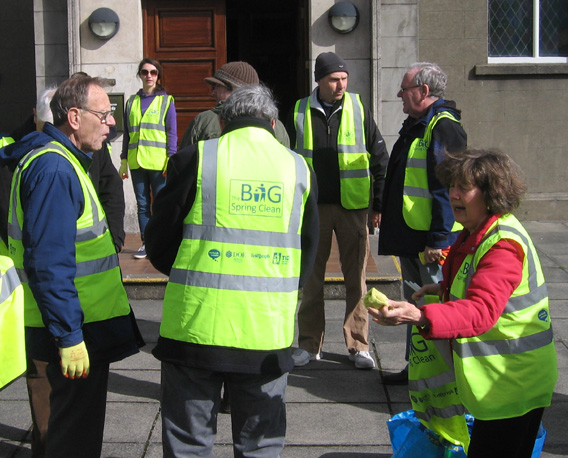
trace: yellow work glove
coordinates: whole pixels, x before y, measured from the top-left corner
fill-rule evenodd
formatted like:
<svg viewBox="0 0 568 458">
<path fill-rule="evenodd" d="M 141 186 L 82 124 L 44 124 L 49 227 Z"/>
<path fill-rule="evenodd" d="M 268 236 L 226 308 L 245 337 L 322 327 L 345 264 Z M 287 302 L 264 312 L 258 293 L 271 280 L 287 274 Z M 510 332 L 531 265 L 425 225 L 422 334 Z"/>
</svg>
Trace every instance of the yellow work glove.
<svg viewBox="0 0 568 458">
<path fill-rule="evenodd" d="M 119 170 L 119 174 L 123 180 L 129 177 L 128 172 L 128 166 L 127 159 L 123 159 L 122 158 L 121 163 Z"/>
<path fill-rule="evenodd" d="M 74 379 L 83 377 L 84 379 L 88 376 L 90 367 L 89 356 L 84 341 L 74 346 L 64 348 L 60 348 L 61 366 L 63 375 L 68 378 Z"/>
<path fill-rule="evenodd" d="M 372 307 L 378 309 L 383 307 L 388 304 L 388 300 L 387 296 L 383 293 L 379 291 L 372 287 L 363 298 L 363 303 L 367 308 Z"/>
</svg>

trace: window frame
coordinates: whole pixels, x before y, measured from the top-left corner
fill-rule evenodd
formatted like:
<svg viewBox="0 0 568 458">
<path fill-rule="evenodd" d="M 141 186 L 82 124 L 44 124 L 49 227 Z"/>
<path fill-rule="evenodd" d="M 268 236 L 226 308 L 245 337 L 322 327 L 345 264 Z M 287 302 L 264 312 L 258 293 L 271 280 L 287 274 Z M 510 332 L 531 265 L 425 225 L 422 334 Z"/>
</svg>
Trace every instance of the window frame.
<svg viewBox="0 0 568 458">
<path fill-rule="evenodd" d="M 488 55 L 488 64 L 508 64 L 531 63 L 544 63 L 548 64 L 561 63 L 568 63 L 568 56 L 556 56 L 540 57 L 540 0 L 533 0 L 533 43 L 532 56 L 492 57 Z M 489 12 L 488 9 L 488 25 L 490 21 Z"/>
</svg>

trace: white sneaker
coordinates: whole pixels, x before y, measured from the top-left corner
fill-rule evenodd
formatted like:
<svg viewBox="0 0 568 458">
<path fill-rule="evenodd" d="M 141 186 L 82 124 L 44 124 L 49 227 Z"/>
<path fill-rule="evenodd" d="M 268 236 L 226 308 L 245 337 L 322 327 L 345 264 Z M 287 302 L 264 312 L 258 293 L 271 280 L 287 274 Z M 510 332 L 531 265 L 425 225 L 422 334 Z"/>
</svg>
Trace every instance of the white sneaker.
<svg viewBox="0 0 568 458">
<path fill-rule="evenodd" d="M 317 353 L 312 353 L 300 348 L 296 348 L 292 354 L 292 358 L 294 362 L 294 366 L 298 367 L 307 365 L 311 361 L 315 360 L 319 360 L 323 357 L 321 352 Z"/>
<path fill-rule="evenodd" d="M 358 351 L 354 354 L 350 353 L 348 358 L 355 363 L 355 367 L 359 369 L 371 369 L 375 367 L 375 363 L 373 359 L 368 351 Z"/>
<path fill-rule="evenodd" d="M 143 259 L 147 257 L 146 251 L 145 249 L 145 245 L 142 245 L 136 253 L 132 256 L 137 259 Z"/>
</svg>

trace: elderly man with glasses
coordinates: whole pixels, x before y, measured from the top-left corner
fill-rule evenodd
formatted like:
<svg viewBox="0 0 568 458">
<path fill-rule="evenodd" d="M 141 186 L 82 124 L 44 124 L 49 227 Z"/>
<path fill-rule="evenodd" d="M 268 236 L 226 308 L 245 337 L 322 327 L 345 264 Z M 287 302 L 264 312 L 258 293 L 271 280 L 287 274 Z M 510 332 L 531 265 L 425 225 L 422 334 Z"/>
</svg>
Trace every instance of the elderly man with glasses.
<svg viewBox="0 0 568 458">
<path fill-rule="evenodd" d="M 49 423 L 45 453 L 49 457 L 100 457 L 103 439 L 109 364 L 136 353 L 142 342 L 122 282 L 118 259 L 102 206 L 87 172 L 91 164 L 90 153 L 101 148 L 115 122 L 108 97 L 97 78 L 70 78 L 58 88 L 50 104 L 54 123 L 45 123 L 42 132 L 35 132 L 0 150 L 0 165 L 17 165 L 12 182 L 8 228 L 9 252 L 24 288 L 26 349 L 28 359 L 47 362 L 47 376 L 51 385 Z"/>
<path fill-rule="evenodd" d="M 403 290 L 406 301 L 411 301 L 412 290 L 411 283 L 420 286 L 441 281 L 441 267 L 446 249 L 455 241 L 457 234 L 447 191 L 435 175 L 435 167 L 444 157 L 446 151 L 456 151 L 466 147 L 467 136 L 460 121 L 461 117 L 454 101 L 444 100 L 448 76 L 435 64 L 423 62 L 414 64 L 406 71 L 397 95 L 402 101 L 403 112 L 408 115 L 403 124 L 389 159 L 386 176 L 383 198 L 384 205 L 379 238 L 379 255 L 399 255 L 404 285 Z M 383 375 L 383 384 L 408 384 L 408 366 L 400 372 Z M 409 357 L 410 326 L 409 325 L 405 360 Z"/>
</svg>

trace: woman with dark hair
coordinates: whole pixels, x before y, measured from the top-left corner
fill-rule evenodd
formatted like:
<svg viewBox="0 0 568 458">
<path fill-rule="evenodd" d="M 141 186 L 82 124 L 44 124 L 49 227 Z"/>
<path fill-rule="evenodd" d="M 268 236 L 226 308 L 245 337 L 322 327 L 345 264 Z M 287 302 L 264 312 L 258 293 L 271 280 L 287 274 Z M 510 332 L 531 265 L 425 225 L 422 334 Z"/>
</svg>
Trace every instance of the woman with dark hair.
<svg viewBox="0 0 568 458">
<path fill-rule="evenodd" d="M 162 74 L 162 70 L 159 62 L 151 58 L 143 58 L 138 67 L 137 76 L 141 79 L 143 86 L 136 94 L 131 96 L 127 102 L 124 114 L 124 134 L 120 168 L 119 173 L 123 179 L 128 178 L 128 169 L 130 168 L 135 196 L 137 203 L 139 225 L 141 234 L 142 245 L 134 257 L 140 259 L 146 257 L 144 242 L 144 231 L 151 214 L 151 201 L 165 184 L 165 173 L 168 158 L 177 152 L 177 125 L 176 112 L 173 97 L 167 94 L 165 90 L 159 82 Z"/>
<path fill-rule="evenodd" d="M 379 309 L 369 309 L 374 321 L 383 325 L 411 324 L 416 326 L 425 339 L 448 339 L 451 345 L 458 396 L 463 404 L 475 418 L 468 454 L 469 458 L 511 457 L 520 458 L 531 456 L 544 408 L 550 405 L 558 373 L 545 280 L 536 250 L 529 235 L 518 220 L 511 214 L 519 205 L 525 189 L 518 166 L 506 155 L 497 151 L 468 150 L 462 153 L 448 154 L 436 169 L 438 178 L 448 188 L 450 201 L 456 221 L 464 227 L 443 265 L 443 280 L 438 284 L 425 285 L 412 296 L 417 301 L 426 295 L 438 296 L 441 303 L 430 303 L 419 308 L 407 302 L 390 301 Z"/>
</svg>

